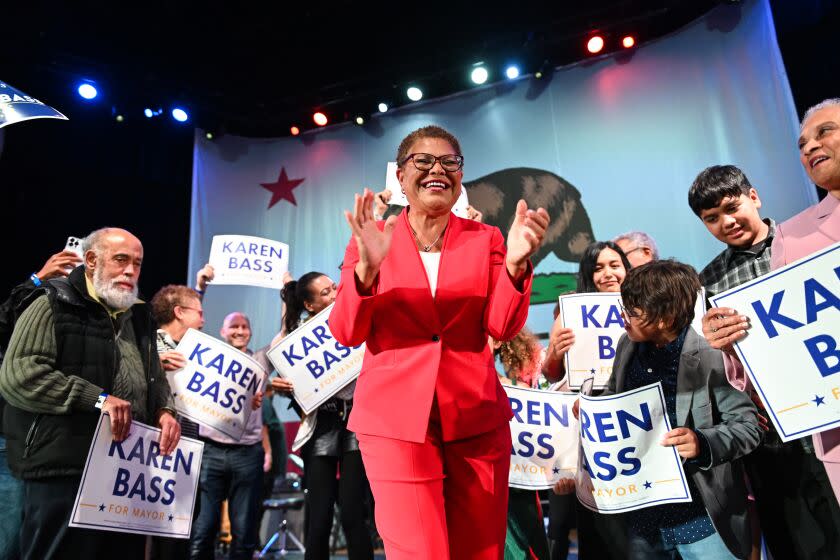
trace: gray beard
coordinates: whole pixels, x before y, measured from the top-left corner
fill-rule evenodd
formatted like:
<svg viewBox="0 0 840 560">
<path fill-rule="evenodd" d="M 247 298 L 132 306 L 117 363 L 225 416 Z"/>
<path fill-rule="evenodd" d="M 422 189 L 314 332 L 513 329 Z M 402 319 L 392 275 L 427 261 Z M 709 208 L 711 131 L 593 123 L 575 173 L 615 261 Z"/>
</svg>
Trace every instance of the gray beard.
<svg viewBox="0 0 840 560">
<path fill-rule="evenodd" d="M 102 277 L 102 269 L 95 269 L 93 276 L 93 284 L 97 297 L 107 306 L 112 309 L 121 310 L 130 308 L 137 300 L 138 292 L 138 288 L 136 283 L 131 291 L 125 291 L 113 285 L 118 279 L 114 279 L 110 283 Z"/>
</svg>

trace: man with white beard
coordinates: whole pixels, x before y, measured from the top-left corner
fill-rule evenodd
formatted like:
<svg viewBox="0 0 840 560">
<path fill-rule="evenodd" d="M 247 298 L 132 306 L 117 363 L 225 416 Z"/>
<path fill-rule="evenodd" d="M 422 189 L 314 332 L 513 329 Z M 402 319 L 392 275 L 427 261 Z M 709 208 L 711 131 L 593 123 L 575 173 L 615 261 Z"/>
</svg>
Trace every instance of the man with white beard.
<svg viewBox="0 0 840 560">
<path fill-rule="evenodd" d="M 118 557 L 122 560 L 143 558 L 144 536 L 68 527 L 69 518 L 99 414 L 108 411 L 115 442 L 126 439 L 132 419 L 161 427 L 160 452 L 168 456 L 178 443 L 180 433 L 166 376 L 162 372 L 156 347 L 155 328 L 147 306 L 137 299 L 137 286 L 143 258 L 143 244 L 128 231 L 116 228 L 105 228 L 92 232 L 84 241 L 84 266 L 77 267 L 68 277 L 48 280 L 33 296 L 17 322 L 0 373 L 0 391 L 8 403 L 3 415 L 11 471 L 24 481 L 24 503 L 21 533 L 22 557 L 26 559 Z"/>
</svg>

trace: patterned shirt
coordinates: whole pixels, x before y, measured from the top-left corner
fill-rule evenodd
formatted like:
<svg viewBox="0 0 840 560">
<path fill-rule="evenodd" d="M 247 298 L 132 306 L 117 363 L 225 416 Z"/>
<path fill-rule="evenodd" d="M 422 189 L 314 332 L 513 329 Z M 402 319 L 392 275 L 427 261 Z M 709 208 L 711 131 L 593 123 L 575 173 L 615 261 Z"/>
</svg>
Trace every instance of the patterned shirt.
<svg viewBox="0 0 840 560">
<path fill-rule="evenodd" d="M 692 501 L 688 503 L 658 505 L 636 511 L 627 518 L 631 531 L 651 542 L 661 539 L 666 545 L 690 544 L 703 539 L 715 533 L 715 529 L 703 503 L 701 495 L 689 475 L 687 479 Z M 678 372 L 681 353 L 688 327 L 686 327 L 675 340 L 659 349 L 652 343 L 639 343 L 626 373 L 626 390 L 630 390 L 661 381 L 667 412 L 671 427 L 677 427 L 676 406 Z M 687 460 L 684 464 L 708 466 L 712 461 L 710 444 L 699 431 L 695 431 L 699 440 L 700 454 L 695 458 Z"/>
<path fill-rule="evenodd" d="M 706 291 L 706 297 L 708 298 L 740 285 L 746 282 L 770 272 L 771 245 L 775 234 L 775 222 L 768 218 L 763 220 L 769 227 L 768 235 L 764 240 L 746 249 L 729 246 L 709 263 L 700 273 L 700 280 Z"/>
<path fill-rule="evenodd" d="M 738 286 L 770 272 L 771 246 L 775 233 L 776 223 L 768 218 L 763 220 L 769 227 L 767 238 L 747 249 L 741 249 L 730 246 L 709 263 L 700 274 L 701 284 L 705 287 L 707 298 Z M 772 423 L 765 435 L 763 442 L 764 446 L 780 447 L 784 445 Z M 813 454 L 813 447 L 808 437 L 798 440 L 805 451 Z"/>
</svg>

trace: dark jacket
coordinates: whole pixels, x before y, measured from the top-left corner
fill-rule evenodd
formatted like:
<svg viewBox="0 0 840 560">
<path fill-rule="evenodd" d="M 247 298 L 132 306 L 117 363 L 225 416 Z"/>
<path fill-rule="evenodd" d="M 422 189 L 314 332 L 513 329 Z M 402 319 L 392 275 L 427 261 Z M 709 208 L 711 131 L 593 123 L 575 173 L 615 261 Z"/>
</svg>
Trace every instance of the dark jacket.
<svg viewBox="0 0 840 560">
<path fill-rule="evenodd" d="M 686 475 L 691 476 L 715 528 L 731 553 L 739 558 L 748 558 L 751 550 L 751 534 L 747 511 L 747 492 L 742 464 L 739 459 L 753 451 L 759 445 L 762 436 L 755 407 L 747 395 L 734 389 L 726 380 L 721 352 L 710 347 L 704 338 L 689 327 L 684 342 L 677 374 L 676 427 L 683 426 L 702 433 L 710 446 L 712 462 L 708 468 L 685 464 Z M 617 345 L 613 371 L 604 395 L 625 392 L 625 375 L 637 346 L 623 334 Z"/>
<path fill-rule="evenodd" d="M 119 366 L 119 360 L 115 326 L 106 309 L 87 294 L 83 267 L 78 267 L 68 277 L 49 280 L 26 301 L 25 306 L 42 294 L 47 294 L 53 311 L 57 349 L 56 368 L 64 374 L 78 376 L 102 388 L 109 393 Z M 100 411 L 92 405 L 89 411 L 77 411 L 67 414 L 38 414 L 20 409 L 7 403 L 4 413 L 4 426 L 7 439 L 8 459 L 11 470 L 18 476 L 25 479 L 33 479 L 82 474 Z M 153 397 L 152 384 L 163 377 L 156 348 L 155 337 L 156 328 L 146 304 L 138 303 L 131 308 L 131 318 L 149 389 L 146 407 L 149 418 L 153 417 L 157 403 L 150 402 Z"/>
<path fill-rule="evenodd" d="M 2 363 L 3 357 L 8 347 L 14 327 L 16 321 L 20 313 L 19 308 L 23 301 L 27 299 L 37 288 L 32 280 L 28 279 L 14 288 L 7 300 L 0 304 L 0 363 Z M 5 399 L 0 395 L 0 436 L 3 432 L 2 423 L 3 412 L 5 405 Z"/>
</svg>

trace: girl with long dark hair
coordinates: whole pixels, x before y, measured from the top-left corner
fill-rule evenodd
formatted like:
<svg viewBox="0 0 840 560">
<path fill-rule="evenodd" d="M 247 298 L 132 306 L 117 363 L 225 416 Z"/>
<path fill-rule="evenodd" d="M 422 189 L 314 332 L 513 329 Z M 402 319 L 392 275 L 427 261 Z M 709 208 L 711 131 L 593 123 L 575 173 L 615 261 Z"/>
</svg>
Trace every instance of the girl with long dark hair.
<svg viewBox="0 0 840 560">
<path fill-rule="evenodd" d="M 348 557 L 352 560 L 373 560 L 372 541 L 366 524 L 368 484 L 356 437 L 347 427 L 347 419 L 353 404 L 353 394 L 355 387 L 354 381 L 311 413 L 304 416 L 291 451 L 300 451 L 304 462 L 304 482 L 307 493 L 307 525 L 305 535 L 305 560 L 329 560 L 329 545 L 334 507 L 337 503 L 347 543 Z M 290 333 L 302 325 L 304 313 L 310 318 L 322 311 L 335 301 L 336 285 L 327 275 L 313 271 L 287 283 L 280 294 L 285 306 L 283 321 L 285 333 Z M 287 394 L 293 392 L 292 381 L 276 376 L 271 382 L 274 389 Z"/>
</svg>

